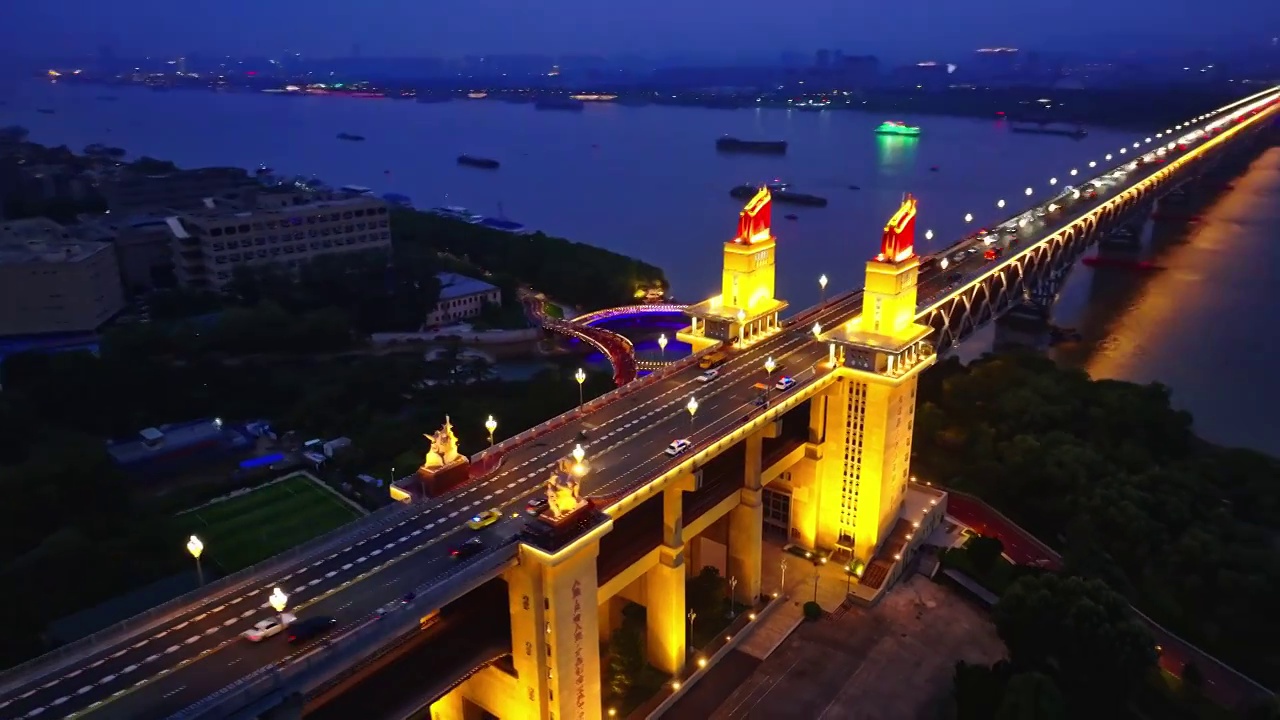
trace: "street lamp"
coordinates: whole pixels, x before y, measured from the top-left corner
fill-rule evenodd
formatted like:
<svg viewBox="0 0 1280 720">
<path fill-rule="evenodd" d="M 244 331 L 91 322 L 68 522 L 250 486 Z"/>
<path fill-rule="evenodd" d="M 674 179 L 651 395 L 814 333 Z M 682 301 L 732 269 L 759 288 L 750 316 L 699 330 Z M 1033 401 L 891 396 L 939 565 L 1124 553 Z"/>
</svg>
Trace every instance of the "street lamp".
<svg viewBox="0 0 1280 720">
<path fill-rule="evenodd" d="M 973 215 L 970 213 L 966 213 L 964 220 L 967 224 L 968 223 L 973 221 Z"/>
<path fill-rule="evenodd" d="M 1049 179 L 1049 184 L 1052 186 L 1057 184 L 1058 181 L 1056 177 Z"/>
<path fill-rule="evenodd" d="M 662 356 L 663 360 L 665 360 L 665 349 L 668 343 L 668 340 L 665 334 L 661 334 L 658 339 L 658 342 Z"/>
<path fill-rule="evenodd" d="M 494 417 L 490 415 L 485 422 L 484 426 L 488 433 L 489 446 L 492 446 L 494 441 L 494 433 L 497 427 L 497 423 Z"/>
<path fill-rule="evenodd" d="M 934 235 L 933 231 L 931 229 L 927 229 L 925 233 L 925 237 L 926 241 L 931 241 Z"/>
<path fill-rule="evenodd" d="M 777 365 L 772 356 L 768 356 L 764 364 L 764 369 L 765 367 L 767 375 L 766 396 L 766 401 L 771 393 L 772 385 L 771 374 L 776 369 Z"/>
<path fill-rule="evenodd" d="M 728 616 L 732 617 L 736 608 L 736 587 L 737 583 L 736 576 L 731 576 L 728 582 L 730 588 L 731 600 Z"/>
<path fill-rule="evenodd" d="M 739 327 L 739 345 L 741 346 L 744 341 L 744 328 L 746 316 L 745 310 L 739 309 L 736 316 Z"/>
<path fill-rule="evenodd" d="M 812 332 L 815 337 L 816 338 L 820 337 L 822 330 L 820 323 L 816 322 L 812 328 Z"/>
<path fill-rule="evenodd" d="M 1107 161 L 1111 161 L 1113 159 L 1113 155 L 1111 154 L 1107 154 L 1104 159 Z"/>
<path fill-rule="evenodd" d="M 185 547 L 195 560 L 197 568 L 198 580 L 199 584 L 203 586 L 203 579 L 202 568 L 200 562 L 200 557 L 204 549 L 202 541 L 195 535 L 191 535 Z"/>
<path fill-rule="evenodd" d="M 699 405 L 695 396 L 691 396 L 686 406 L 686 408 L 690 415 L 691 421 L 691 431 L 693 430 L 694 422 L 694 418 Z"/>
<path fill-rule="evenodd" d="M 278 613 L 283 613 L 287 605 L 288 597 L 279 587 L 276 587 L 268 598 L 268 602 L 273 609 Z"/>
<path fill-rule="evenodd" d="M 1090 161 L 1089 163 L 1089 167 L 1091 168 L 1095 168 L 1097 163 L 1095 162 L 1097 161 Z"/>
<path fill-rule="evenodd" d="M 997 203 L 997 207 L 1000 208 L 1004 208 L 1006 203 L 1004 199 L 999 199 Z"/>
<path fill-rule="evenodd" d="M 583 384 L 586 378 L 586 373 L 582 368 L 578 368 L 574 376 L 574 377 L 579 387 L 579 406 L 583 405 Z"/>
<path fill-rule="evenodd" d="M 1026 196 L 1030 196 L 1033 195 L 1033 188 L 1029 187 L 1027 187 L 1024 192 Z"/>
<path fill-rule="evenodd" d="M 687 614 L 689 625 L 689 632 L 686 640 L 686 644 L 691 655 L 694 651 L 693 642 L 693 629 L 694 621 L 697 616 L 696 612 L 690 609 Z"/>
<path fill-rule="evenodd" d="M 1074 168 L 1070 171 L 1070 176 L 1075 176 L 1078 174 L 1078 170 Z"/>
<path fill-rule="evenodd" d="M 785 592 L 785 577 L 787 566 L 787 559 L 785 555 L 780 559 L 780 565 L 781 577 L 779 589 L 780 594 Z"/>
<path fill-rule="evenodd" d="M 585 456 L 585 451 L 581 444 L 576 444 L 571 454 L 574 460 L 574 465 L 572 469 L 575 475 L 581 476 L 585 474 L 586 468 L 583 463 Z"/>
<path fill-rule="evenodd" d="M 828 283 L 828 279 L 826 275 L 822 274 L 818 280 L 820 287 L 821 294 L 820 297 L 820 305 L 825 305 L 825 289 Z"/>
</svg>

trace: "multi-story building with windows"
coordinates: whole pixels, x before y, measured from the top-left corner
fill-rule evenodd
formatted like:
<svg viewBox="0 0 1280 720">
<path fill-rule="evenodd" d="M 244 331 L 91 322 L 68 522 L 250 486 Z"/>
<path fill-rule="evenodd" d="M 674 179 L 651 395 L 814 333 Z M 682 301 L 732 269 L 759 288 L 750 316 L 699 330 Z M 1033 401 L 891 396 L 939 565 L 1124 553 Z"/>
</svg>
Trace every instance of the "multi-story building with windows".
<svg viewBox="0 0 1280 720">
<path fill-rule="evenodd" d="M 126 170 L 100 181 L 101 191 L 112 211 L 121 212 L 163 208 L 182 209 L 199 206 L 207 197 L 239 204 L 251 204 L 262 186 L 243 169 L 227 167 L 209 167 L 175 171 L 168 173 L 152 175 Z"/>
<path fill-rule="evenodd" d="M 184 285 L 201 289 L 221 289 L 231 280 L 233 269 L 239 265 L 279 264 L 295 269 L 305 262 L 323 255 L 389 248 L 391 240 L 388 205 L 380 199 L 368 196 L 300 201 L 304 196 L 267 195 L 260 198 L 257 208 L 246 210 L 221 207 L 213 203 L 201 210 L 187 213 L 168 221 L 174 233 L 174 261 L 177 280 Z"/>
<path fill-rule="evenodd" d="M 427 316 L 425 324 L 429 327 L 451 324 L 479 316 L 487 305 L 501 305 L 501 290 L 492 284 L 473 278 L 453 273 L 441 273 L 436 276 L 441 284 L 440 294 L 435 308 Z"/>
<path fill-rule="evenodd" d="M 125 304 L 114 245 L 107 243 L 76 239 L 64 226 L 43 217 L 34 219 L 0 222 L 0 336 L 91 332 L 105 323 L 123 308 Z"/>
</svg>

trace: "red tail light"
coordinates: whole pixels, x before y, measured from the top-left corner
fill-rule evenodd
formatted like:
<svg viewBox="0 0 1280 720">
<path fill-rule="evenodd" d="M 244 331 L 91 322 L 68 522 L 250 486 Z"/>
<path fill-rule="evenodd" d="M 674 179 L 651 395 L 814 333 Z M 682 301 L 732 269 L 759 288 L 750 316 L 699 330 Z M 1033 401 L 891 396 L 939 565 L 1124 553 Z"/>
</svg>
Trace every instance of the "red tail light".
<svg viewBox="0 0 1280 720">
<path fill-rule="evenodd" d="M 293 642 L 297 640 L 297 636 L 296 635 L 292 635 L 288 636 L 288 642 Z"/>
</svg>

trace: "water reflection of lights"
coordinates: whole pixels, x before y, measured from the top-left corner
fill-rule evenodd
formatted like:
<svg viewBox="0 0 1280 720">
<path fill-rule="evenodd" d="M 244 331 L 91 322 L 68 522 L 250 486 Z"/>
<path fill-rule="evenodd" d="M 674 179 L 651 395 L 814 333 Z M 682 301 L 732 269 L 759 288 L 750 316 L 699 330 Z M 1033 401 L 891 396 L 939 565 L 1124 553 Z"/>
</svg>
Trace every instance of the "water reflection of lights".
<svg viewBox="0 0 1280 720">
<path fill-rule="evenodd" d="M 909 165 L 914 161 L 919 141 L 917 137 L 886 135 L 876 135 L 877 143 L 877 160 L 881 169 L 896 169 L 902 166 Z"/>
</svg>

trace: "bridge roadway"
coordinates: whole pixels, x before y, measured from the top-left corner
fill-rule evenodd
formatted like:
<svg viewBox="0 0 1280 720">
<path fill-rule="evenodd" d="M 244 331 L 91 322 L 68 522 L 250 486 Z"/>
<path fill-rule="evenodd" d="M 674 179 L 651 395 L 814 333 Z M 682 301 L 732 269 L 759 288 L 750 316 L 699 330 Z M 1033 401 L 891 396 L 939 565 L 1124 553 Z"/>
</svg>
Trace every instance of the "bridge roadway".
<svg viewBox="0 0 1280 720">
<path fill-rule="evenodd" d="M 784 330 L 736 352 L 721 369 L 721 377 L 707 385 L 697 382 L 697 368 L 684 369 L 507 453 L 500 469 L 458 491 L 420 505 L 412 515 L 328 555 L 307 558 L 245 592 L 194 603 L 162 627 L 114 642 L 68 665 L 10 685 L 0 697 L 0 718 L 79 717 L 136 719 L 168 716 L 262 667 L 309 651 L 275 638 L 254 646 L 236 636 L 271 613 L 265 599 L 275 585 L 290 593 L 290 607 L 302 617 L 324 614 L 338 618 L 340 632 L 367 623 L 375 609 L 452 566 L 449 549 L 473 533 L 464 527 L 468 515 L 495 506 L 507 511 L 503 521 L 477 534 L 493 545 L 520 532 L 524 499 L 539 487 L 557 460 L 574 448 L 579 430 L 591 426 L 591 437 L 583 443 L 592 469 L 583 484 L 586 495 L 615 496 L 675 465 L 662 451 L 673 438 L 690 437 L 697 446 L 723 433 L 753 408 L 754 384 L 766 381 L 763 361 L 770 356 L 784 365 L 771 379 L 789 374 L 803 385 L 819 376 L 818 364 L 827 350 L 811 340 L 810 328 L 816 320 L 825 328 L 850 319 L 860 311 L 860 290 L 839 296 L 794 318 Z M 993 269 L 979 251 L 942 269 L 940 261 L 927 264 L 921 271 L 919 295 L 924 303 Z M 1165 166 L 1153 163 L 1137 168 L 1093 201 L 1083 201 L 1031 231 L 1045 237 L 1126 187 Z M 693 394 L 701 405 L 692 423 L 684 405 Z M 956 245 L 938 255 L 955 255 Z"/>
</svg>

